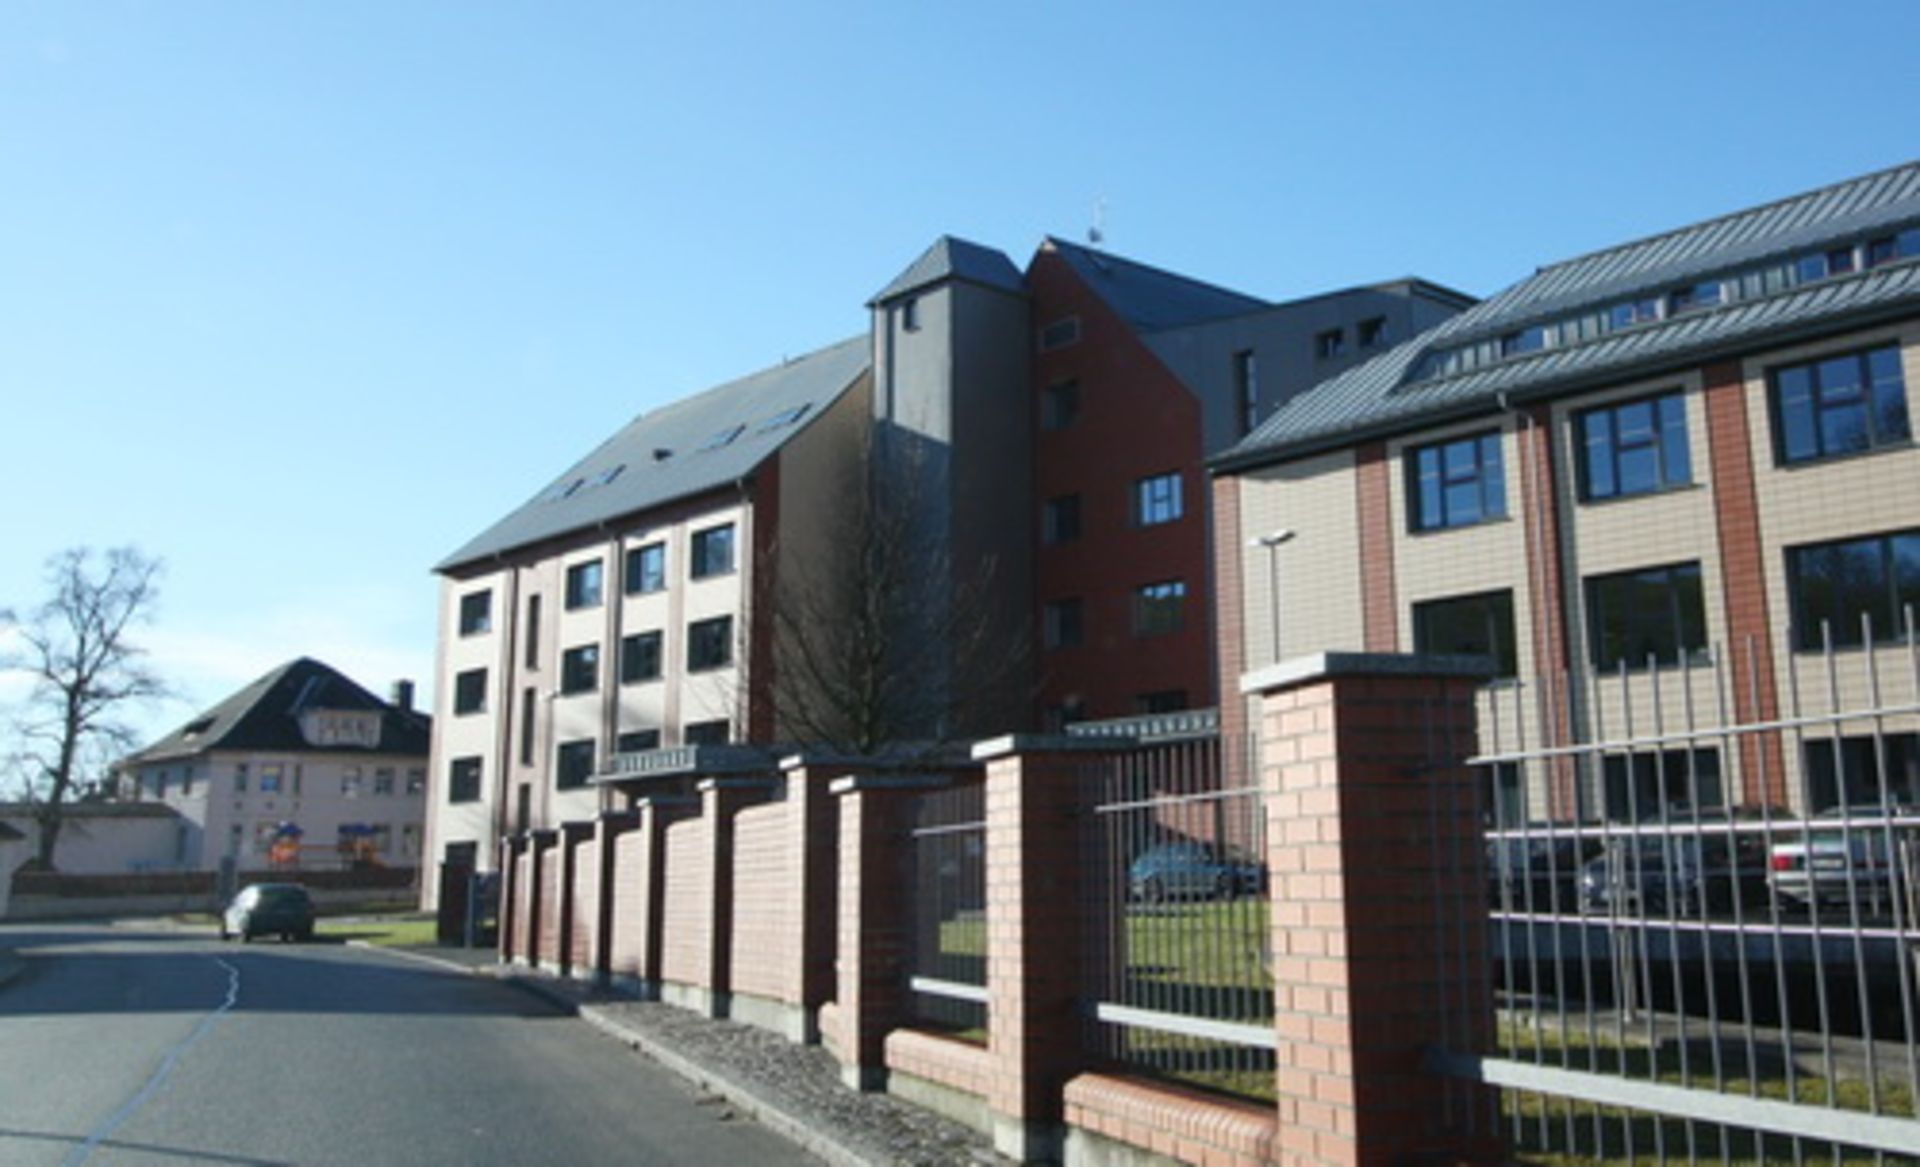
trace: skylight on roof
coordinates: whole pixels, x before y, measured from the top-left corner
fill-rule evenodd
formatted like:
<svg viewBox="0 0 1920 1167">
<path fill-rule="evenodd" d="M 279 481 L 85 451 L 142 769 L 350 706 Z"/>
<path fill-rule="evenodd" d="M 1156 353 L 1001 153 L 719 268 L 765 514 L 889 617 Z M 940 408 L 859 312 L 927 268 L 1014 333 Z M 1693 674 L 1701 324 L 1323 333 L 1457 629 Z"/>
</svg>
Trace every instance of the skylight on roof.
<svg viewBox="0 0 1920 1167">
<path fill-rule="evenodd" d="M 706 440 L 698 449 L 703 452 L 721 448 L 733 442 L 745 429 L 745 425 L 733 425 L 715 433 Z"/>
<path fill-rule="evenodd" d="M 760 422 L 756 428 L 756 433 L 764 433 L 796 423 L 810 409 L 810 404 L 803 404 L 774 415 Z"/>
</svg>

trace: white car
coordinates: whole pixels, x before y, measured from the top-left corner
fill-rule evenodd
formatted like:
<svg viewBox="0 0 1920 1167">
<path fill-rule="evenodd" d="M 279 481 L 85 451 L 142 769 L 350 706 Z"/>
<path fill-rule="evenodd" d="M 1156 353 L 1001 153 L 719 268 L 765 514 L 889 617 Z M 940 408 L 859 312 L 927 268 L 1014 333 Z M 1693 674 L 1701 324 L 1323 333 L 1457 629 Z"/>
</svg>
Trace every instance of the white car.
<svg viewBox="0 0 1920 1167">
<path fill-rule="evenodd" d="M 1769 882 L 1777 897 L 1801 904 L 1854 902 L 1867 914 L 1891 913 L 1894 899 L 1910 885 L 1901 868 L 1912 863 L 1916 846 L 1920 846 L 1920 820 L 1910 808 L 1881 805 L 1832 808 L 1812 817 L 1803 836 L 1774 843 L 1769 852 Z"/>
</svg>

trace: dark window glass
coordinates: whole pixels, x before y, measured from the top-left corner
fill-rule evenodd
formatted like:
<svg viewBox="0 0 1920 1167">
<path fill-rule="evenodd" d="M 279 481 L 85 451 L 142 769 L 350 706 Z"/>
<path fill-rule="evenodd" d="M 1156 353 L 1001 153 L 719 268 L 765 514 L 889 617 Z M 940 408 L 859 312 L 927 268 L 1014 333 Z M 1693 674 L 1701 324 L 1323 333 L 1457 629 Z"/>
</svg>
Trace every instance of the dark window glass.
<svg viewBox="0 0 1920 1167">
<path fill-rule="evenodd" d="M 542 613 L 541 596 L 537 594 L 528 597 L 526 626 L 524 637 L 524 667 L 529 670 L 537 670 L 539 666 L 541 619 Z"/>
<path fill-rule="evenodd" d="M 520 742 L 520 764 L 529 766 L 533 764 L 535 748 L 535 718 L 537 706 L 537 692 L 535 687 L 530 686 L 523 689 L 521 705 Z"/>
<path fill-rule="evenodd" d="M 660 748 L 661 734 L 656 728 L 647 730 L 629 731 L 618 735 L 616 749 L 618 753 L 636 753 L 654 750 Z"/>
<path fill-rule="evenodd" d="M 1910 438 L 1910 426 L 1898 346 L 1890 346 L 1775 369 L 1771 378 L 1779 459 L 1785 464 L 1855 453 Z"/>
<path fill-rule="evenodd" d="M 1314 339 L 1314 348 L 1316 359 L 1332 359 L 1342 356 L 1345 351 L 1344 329 L 1335 328 L 1318 333 Z"/>
<path fill-rule="evenodd" d="M 1136 712 L 1144 715 L 1177 712 L 1188 708 L 1188 697 L 1185 690 L 1176 689 L 1152 692 L 1139 695 L 1135 700 Z"/>
<path fill-rule="evenodd" d="M 455 678 L 454 703 L 453 710 L 456 715 L 479 713 L 485 711 L 487 690 L 487 670 L 482 668 L 459 672 Z"/>
<path fill-rule="evenodd" d="M 1077 597 L 1048 602 L 1044 609 L 1044 646 L 1051 649 L 1080 645 L 1083 639 L 1083 601 Z"/>
<path fill-rule="evenodd" d="M 588 644 L 568 649 L 563 653 L 561 671 L 561 690 L 564 695 L 592 691 L 598 688 L 598 645 Z"/>
<path fill-rule="evenodd" d="M 624 684 L 658 679 L 662 672 L 662 633 L 656 630 L 623 637 L 621 653 L 621 679 Z"/>
<path fill-rule="evenodd" d="M 1047 324 L 1041 331 L 1039 339 L 1039 350 L 1045 352 L 1064 347 L 1078 342 L 1081 335 L 1080 321 L 1076 315 Z"/>
<path fill-rule="evenodd" d="M 1360 321 L 1357 327 L 1358 344 L 1362 348 L 1371 348 L 1383 344 L 1388 338 L 1388 323 L 1385 317 L 1376 317 Z"/>
<path fill-rule="evenodd" d="M 696 579 L 728 573 L 734 571 L 734 526 L 730 523 L 695 532 L 692 539 L 690 576 Z"/>
<path fill-rule="evenodd" d="M 1042 428 L 1046 430 L 1061 430 L 1071 425 L 1078 415 L 1080 403 L 1079 386 L 1078 381 L 1066 381 L 1046 387 L 1042 396 Z"/>
<path fill-rule="evenodd" d="M 1873 640 L 1882 642 L 1905 637 L 1910 622 L 1920 617 L 1920 529 L 1788 549 L 1787 558 L 1797 646 L 1805 650 L 1822 648 L 1828 634 L 1836 648 L 1863 644 L 1863 623 L 1870 623 Z"/>
<path fill-rule="evenodd" d="M 1713 811 L 1723 806 L 1719 753 L 1713 748 L 1689 750 L 1639 751 L 1625 755 L 1612 754 L 1602 757 L 1605 815 L 1609 820 L 1629 822 L 1656 819 L 1678 825 L 1688 824 L 1694 811 Z"/>
<path fill-rule="evenodd" d="M 1176 580 L 1149 584 L 1136 589 L 1134 605 L 1134 629 L 1137 636 L 1161 635 L 1179 630 L 1182 626 L 1186 591 L 1184 582 Z"/>
<path fill-rule="evenodd" d="M 1412 517 L 1415 531 L 1465 526 L 1506 516 L 1506 501 L 1500 435 L 1496 432 L 1413 449 L 1409 458 L 1412 478 L 1411 491 L 1415 500 Z"/>
<path fill-rule="evenodd" d="M 1134 518 L 1137 526 L 1148 526 L 1174 521 L 1182 517 L 1184 511 L 1183 504 L 1181 475 L 1176 471 L 1137 480 L 1134 489 Z"/>
<path fill-rule="evenodd" d="M 1658 320 L 1660 316 L 1660 301 L 1655 298 L 1645 298 L 1615 305 L 1609 310 L 1608 317 L 1609 326 L 1616 329 Z"/>
<path fill-rule="evenodd" d="M 629 594 L 647 593 L 662 590 L 666 587 L 666 549 L 664 543 L 656 542 L 631 550 L 627 553 L 626 566 L 625 591 Z"/>
<path fill-rule="evenodd" d="M 1233 373 L 1239 407 L 1240 434 L 1245 437 L 1258 425 L 1259 402 L 1258 373 L 1255 352 L 1251 350 L 1243 350 L 1233 354 Z M 1363 323 L 1362 332 L 1364 345 L 1365 327 Z"/>
<path fill-rule="evenodd" d="M 689 671 L 708 670 L 727 666 L 732 661 L 732 620 L 730 615 L 693 622 L 688 626 L 687 665 Z"/>
<path fill-rule="evenodd" d="M 1576 429 L 1579 434 L 1583 496 L 1589 499 L 1603 499 L 1667 489 L 1692 482 L 1684 396 L 1676 392 L 1589 410 L 1576 416 Z"/>
<path fill-rule="evenodd" d="M 917 298 L 909 298 L 901 302 L 900 309 L 900 317 L 902 330 L 910 332 L 920 329 L 919 306 Z"/>
<path fill-rule="evenodd" d="M 683 736 L 685 744 L 691 746 L 704 746 L 727 745 L 730 739 L 730 723 L 723 719 L 688 724 L 684 729 Z"/>
<path fill-rule="evenodd" d="M 482 590 L 461 596 L 458 629 L 461 636 L 483 634 L 491 630 L 491 590 Z"/>
<path fill-rule="evenodd" d="M 465 803 L 478 801 L 480 797 L 482 759 L 476 756 L 451 759 L 449 766 L 448 802 L 453 803 Z"/>
<path fill-rule="evenodd" d="M 1920 737 L 1912 733 L 1895 733 L 1878 736 L 1864 735 L 1806 741 L 1803 746 L 1804 771 L 1810 809 L 1817 811 L 1840 807 L 1864 808 L 1882 805 L 1911 806 L 1920 802 Z"/>
<path fill-rule="evenodd" d="M 1662 665 L 1671 665 L 1706 648 L 1705 614 L 1699 563 L 1686 563 L 1594 577 L 1587 581 L 1591 661 L 1599 669 L 1644 668 L 1650 660 Z"/>
<path fill-rule="evenodd" d="M 1081 534 L 1081 497 L 1077 494 L 1048 499 L 1043 514 L 1043 541 L 1049 545 L 1067 543 L 1077 540 Z"/>
<path fill-rule="evenodd" d="M 1415 648 L 1418 653 L 1488 657 L 1495 661 L 1498 677 L 1511 677 L 1517 675 L 1517 654 L 1514 627 L 1513 598 L 1511 590 L 1496 591 L 1422 602 L 1413 606 Z"/>
<path fill-rule="evenodd" d="M 1536 325 L 1501 336 L 1501 352 L 1503 356 L 1520 355 L 1539 350 L 1545 347 L 1547 340 L 1546 328 Z"/>
<path fill-rule="evenodd" d="M 584 786 L 593 774 L 595 763 L 595 742 L 591 739 L 581 739 L 562 743 L 557 748 L 555 779 L 556 787 L 560 789 L 574 789 Z"/>
<path fill-rule="evenodd" d="M 570 566 L 566 574 L 565 601 L 568 609 L 592 608 L 601 605 L 603 592 L 603 566 L 600 559 Z"/>
</svg>

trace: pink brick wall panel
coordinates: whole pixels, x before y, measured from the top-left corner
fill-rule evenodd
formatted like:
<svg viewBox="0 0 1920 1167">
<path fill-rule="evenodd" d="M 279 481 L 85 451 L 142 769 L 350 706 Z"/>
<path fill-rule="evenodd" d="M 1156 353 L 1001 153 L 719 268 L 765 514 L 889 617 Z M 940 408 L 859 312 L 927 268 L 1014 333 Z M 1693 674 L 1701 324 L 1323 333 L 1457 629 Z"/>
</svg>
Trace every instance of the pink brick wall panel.
<svg viewBox="0 0 1920 1167">
<path fill-rule="evenodd" d="M 539 935 L 537 948 L 539 960 L 542 965 L 554 964 L 558 959 L 561 930 L 561 861 L 559 845 L 545 848 L 542 854 L 539 916 L 537 926 Z"/>
<path fill-rule="evenodd" d="M 569 939 L 569 961 L 573 972 L 577 975 L 592 972 L 594 943 L 600 890 L 598 884 L 599 869 L 598 846 L 589 836 L 574 845 L 571 924 Z"/>
<path fill-rule="evenodd" d="M 634 831 L 618 837 L 613 844 L 616 852 L 614 885 L 615 905 L 611 923 L 612 929 L 610 971 L 614 976 L 647 979 L 647 922 L 649 882 L 647 870 L 648 840 L 644 832 Z"/>
<path fill-rule="evenodd" d="M 704 817 L 674 824 L 666 830 L 666 868 L 662 907 L 663 921 L 661 976 L 666 981 L 705 988 L 713 988 L 711 961 L 713 873 L 711 869 L 711 825 Z"/>
<path fill-rule="evenodd" d="M 788 1003 L 801 1003 L 801 945 L 804 926 L 802 865 L 805 854 L 799 828 L 799 803 L 781 802 L 742 810 L 734 820 L 734 898 L 731 933 L 733 990 Z"/>
</svg>

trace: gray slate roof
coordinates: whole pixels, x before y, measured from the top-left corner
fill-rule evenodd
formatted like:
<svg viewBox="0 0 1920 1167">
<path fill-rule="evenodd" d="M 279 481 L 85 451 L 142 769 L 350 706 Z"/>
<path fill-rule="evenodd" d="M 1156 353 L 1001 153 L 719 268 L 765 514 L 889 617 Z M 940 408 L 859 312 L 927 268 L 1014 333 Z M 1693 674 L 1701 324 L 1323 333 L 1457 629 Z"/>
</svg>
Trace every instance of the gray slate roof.
<svg viewBox="0 0 1920 1167">
<path fill-rule="evenodd" d="M 115 802 L 83 801 L 63 803 L 61 812 L 63 819 L 156 818 L 175 818 L 179 813 L 166 804 L 157 802 Z M 0 803 L 0 819 L 22 820 L 33 817 L 39 809 L 36 803 L 15 801 Z M 15 831 L 4 822 L 0 822 L 0 842 L 25 836 Z"/>
<path fill-rule="evenodd" d="M 1138 332 L 1149 333 L 1247 313 L 1269 307 L 1269 302 L 1049 236 L 1042 246 L 1057 252 L 1106 303 Z"/>
<path fill-rule="evenodd" d="M 1009 259 L 999 251 L 950 236 L 942 236 L 897 277 L 869 300 L 869 307 L 905 296 L 933 284 L 949 280 L 960 280 L 1021 294 L 1026 292 L 1024 277 Z"/>
<path fill-rule="evenodd" d="M 442 572 L 741 480 L 822 413 L 868 371 L 871 361 L 869 337 L 862 335 L 670 404 L 634 420 L 525 503 L 486 529 L 436 566 Z M 738 429 L 730 440 L 719 439 Z"/>
<path fill-rule="evenodd" d="M 1518 398 L 1558 394 L 1735 352 L 1763 338 L 1782 339 L 1920 307 L 1920 263 L 1901 262 L 1621 330 L 1580 344 L 1540 351 L 1441 378 L 1414 382 L 1409 377 L 1425 354 L 1500 335 L 1543 320 L 1681 286 L 1720 273 L 1850 240 L 1893 227 L 1920 222 L 1920 163 L 1912 163 L 1542 268 L 1536 274 L 1371 361 L 1301 394 L 1213 464 L 1228 469 L 1326 449 L 1495 408 L 1502 392 Z"/>
<path fill-rule="evenodd" d="M 404 711 L 378 698 L 336 670 L 312 658 L 299 658 L 266 674 L 126 760 L 130 765 L 196 755 L 213 750 L 294 752 L 337 751 L 340 746 L 317 747 L 309 743 L 300 730 L 299 715 L 310 709 L 384 712 L 378 753 L 424 757 L 428 754 L 431 717 L 418 711 Z"/>
</svg>

